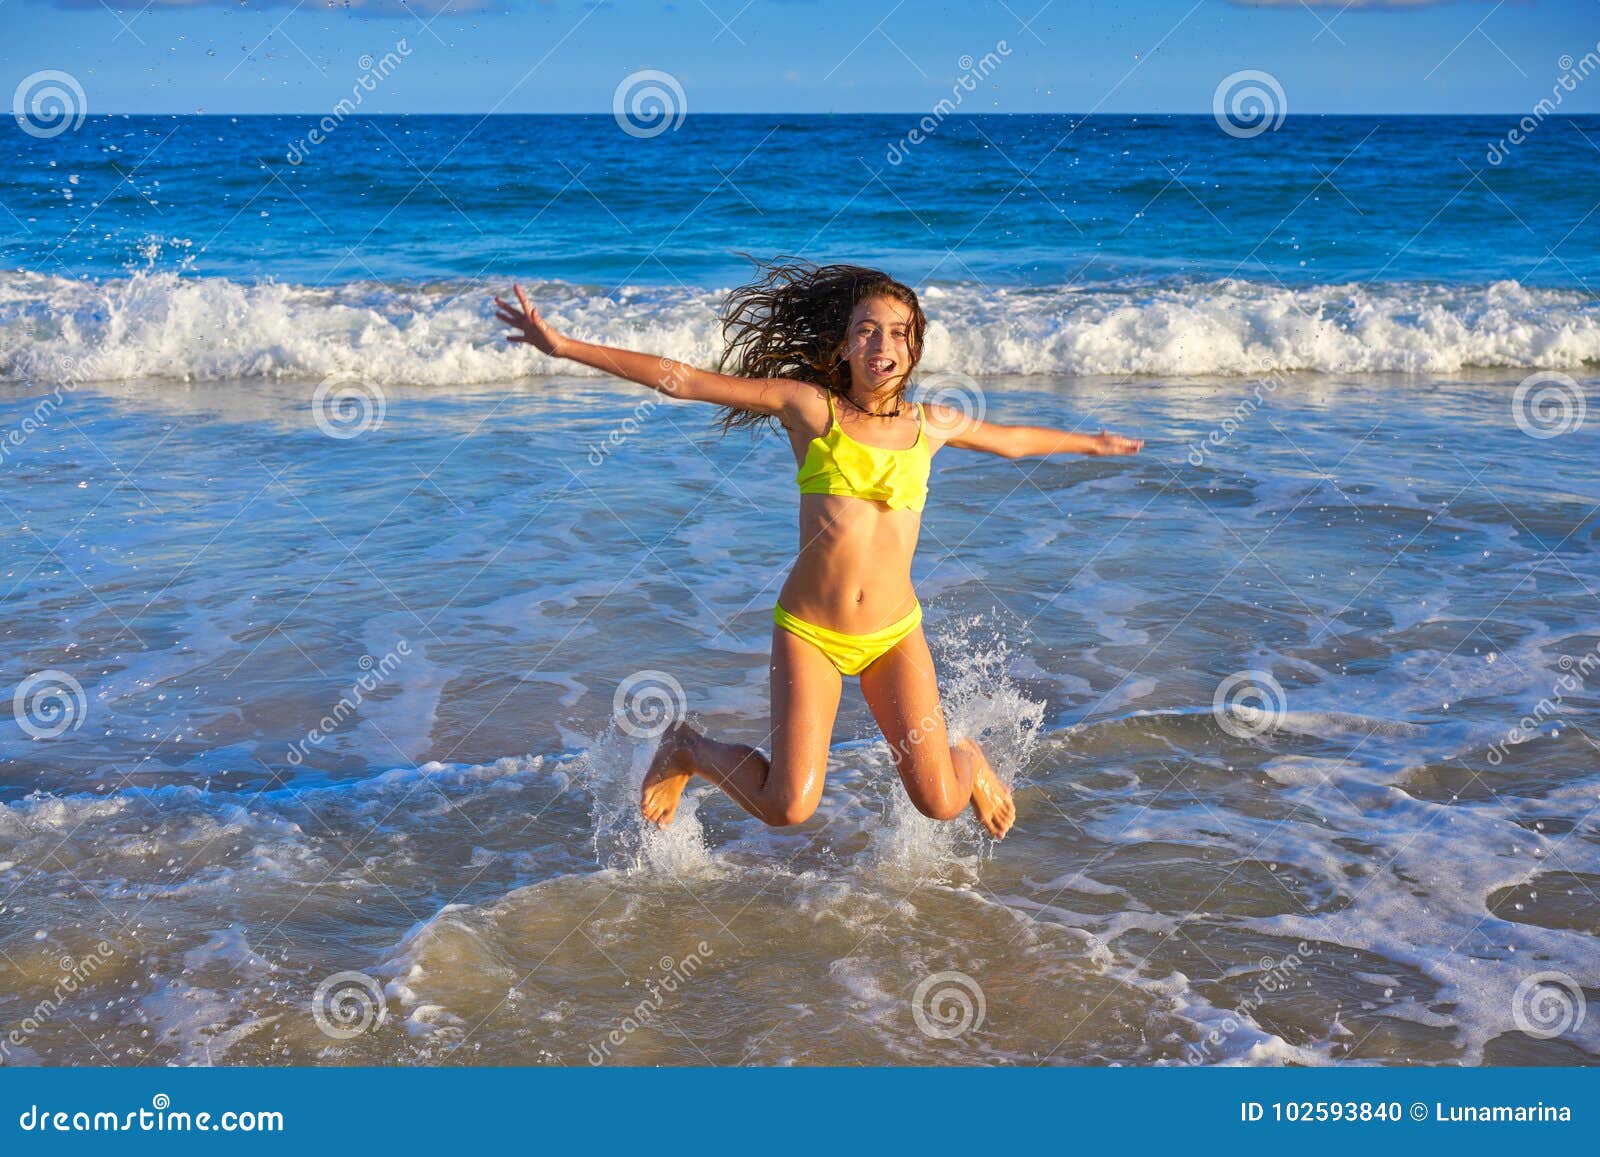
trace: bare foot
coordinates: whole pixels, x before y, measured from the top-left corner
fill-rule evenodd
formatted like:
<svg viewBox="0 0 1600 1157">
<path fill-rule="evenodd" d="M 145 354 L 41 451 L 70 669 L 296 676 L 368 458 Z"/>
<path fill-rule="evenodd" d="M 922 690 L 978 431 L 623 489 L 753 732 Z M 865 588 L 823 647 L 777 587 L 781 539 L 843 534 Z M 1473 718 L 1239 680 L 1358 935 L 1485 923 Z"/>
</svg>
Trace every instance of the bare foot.
<svg viewBox="0 0 1600 1157">
<path fill-rule="evenodd" d="M 682 793 L 692 778 L 694 771 L 692 755 L 696 733 L 685 722 L 675 722 L 664 732 L 643 782 L 641 790 L 641 809 L 645 819 L 659 828 L 665 828 L 674 818 Z"/>
<path fill-rule="evenodd" d="M 997 839 L 1003 839 L 1015 822 L 1016 812 L 1010 789 L 1000 780 L 977 744 L 969 738 L 963 738 L 958 745 L 969 753 L 975 766 L 971 807 L 983 827 Z"/>
</svg>

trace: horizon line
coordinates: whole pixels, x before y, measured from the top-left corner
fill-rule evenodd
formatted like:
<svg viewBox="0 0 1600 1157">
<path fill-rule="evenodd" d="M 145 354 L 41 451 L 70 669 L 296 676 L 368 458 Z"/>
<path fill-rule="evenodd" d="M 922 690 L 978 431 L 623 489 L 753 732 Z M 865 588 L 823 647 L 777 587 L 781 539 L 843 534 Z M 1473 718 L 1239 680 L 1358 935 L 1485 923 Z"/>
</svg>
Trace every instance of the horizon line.
<svg viewBox="0 0 1600 1157">
<path fill-rule="evenodd" d="M 585 117 L 614 118 L 615 113 L 608 109 L 592 111 L 447 112 L 423 111 L 351 113 L 341 116 L 341 121 L 403 117 L 477 117 L 483 119 L 507 117 Z M 953 112 L 940 119 L 1064 116 L 1081 118 L 1180 117 L 1214 119 L 1213 111 L 1155 112 L 1079 112 L 1064 110 L 1017 112 L 1011 111 Z M 863 111 L 801 110 L 702 111 L 682 114 L 683 119 L 747 116 L 808 117 L 934 116 L 928 109 Z M 334 115 L 325 108 L 313 110 L 245 111 L 132 111 L 84 112 L 84 119 L 124 117 L 270 117 L 279 116 L 312 117 Z M 1430 118 L 1518 116 L 1530 115 L 1526 109 L 1482 111 L 1444 112 L 1389 110 L 1374 112 L 1345 112 L 1305 111 L 1284 113 L 1282 119 L 1342 117 L 1350 118 L 1405 117 Z M 1542 120 L 1600 118 L 1600 111 L 1551 113 Z"/>
</svg>

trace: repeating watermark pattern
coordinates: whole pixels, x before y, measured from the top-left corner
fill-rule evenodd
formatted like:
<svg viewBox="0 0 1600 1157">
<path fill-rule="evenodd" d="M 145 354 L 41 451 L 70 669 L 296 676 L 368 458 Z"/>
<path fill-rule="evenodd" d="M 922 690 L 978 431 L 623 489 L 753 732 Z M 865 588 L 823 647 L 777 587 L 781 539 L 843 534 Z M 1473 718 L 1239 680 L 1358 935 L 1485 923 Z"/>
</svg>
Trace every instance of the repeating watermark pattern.
<svg viewBox="0 0 1600 1157">
<path fill-rule="evenodd" d="M 87 705 L 84 690 L 76 678 L 66 671 L 47 669 L 26 676 L 16 687 L 13 697 L 13 716 L 22 731 L 35 739 L 51 739 L 69 730 L 78 730 L 84 721 Z"/>
<path fill-rule="evenodd" d="M 973 377 L 957 371 L 943 371 L 923 378 L 919 381 L 918 400 L 924 404 L 941 406 L 956 412 L 957 420 L 954 426 L 939 426 L 940 434 L 948 439 L 967 433 L 983 421 L 986 411 L 986 396 Z"/>
<path fill-rule="evenodd" d="M 1202 466 L 1214 451 L 1221 448 L 1266 402 L 1266 396 L 1275 393 L 1284 382 L 1281 374 L 1269 373 L 1255 381 L 1250 395 L 1240 401 L 1222 422 L 1199 441 L 1190 443 L 1187 458 L 1190 465 L 1196 467 Z"/>
<path fill-rule="evenodd" d="M 919 1030 L 932 1039 L 955 1039 L 968 1032 L 980 1030 L 986 1017 L 986 999 L 981 986 L 971 976 L 959 971 L 944 971 L 927 976 L 915 988 L 912 998 L 912 1016 Z"/>
<path fill-rule="evenodd" d="M 1581 1028 L 1586 1015 L 1586 998 L 1580 986 L 1572 977 L 1560 972 L 1546 971 L 1527 976 L 1517 987 L 1512 998 L 1512 1017 L 1517 1029 L 1530 1036 L 1541 1039 L 1550 1039 Z"/>
<path fill-rule="evenodd" d="M 1536 736 L 1543 725 L 1552 720 L 1559 722 L 1567 695 L 1583 690 L 1590 676 L 1600 669 L 1600 646 L 1575 659 L 1568 655 L 1561 655 L 1556 662 L 1563 673 L 1555 681 L 1549 694 L 1541 699 L 1530 714 L 1523 716 L 1504 738 L 1491 745 L 1487 753 L 1487 760 L 1493 766 L 1499 766 L 1512 748 Z"/>
<path fill-rule="evenodd" d="M 350 440 L 368 431 L 381 427 L 386 413 L 386 397 L 381 387 L 374 383 L 350 380 L 342 374 L 333 374 L 323 379 L 314 392 L 312 402 L 313 416 L 318 427 L 326 436 L 339 440 Z"/>
<path fill-rule="evenodd" d="M 617 1021 L 599 1041 L 590 1044 L 587 1056 L 592 1067 L 602 1065 L 611 1058 L 613 1050 L 621 1048 L 634 1033 L 652 1024 L 666 1003 L 666 998 L 680 991 L 713 954 L 711 946 L 704 939 L 696 945 L 696 950 L 678 960 L 664 955 L 657 964 L 661 978 L 649 977 L 644 983 L 650 994 Z"/>
<path fill-rule="evenodd" d="M 614 695 L 613 715 L 622 731 L 636 738 L 655 738 L 664 734 L 672 725 L 685 717 L 687 709 L 686 696 L 681 684 L 669 673 L 650 668 L 631 674 L 620 683 Z"/>
<path fill-rule="evenodd" d="M 1486 161 L 1493 166 L 1498 166 L 1509 157 L 1514 148 L 1527 140 L 1539 127 L 1563 102 L 1565 96 L 1576 91 L 1580 83 L 1600 68 L 1600 41 L 1594 48 L 1575 61 L 1570 54 L 1561 56 L 1557 63 L 1561 73 L 1552 86 L 1550 97 L 1542 98 L 1506 135 L 1490 145 L 1486 153 Z"/>
<path fill-rule="evenodd" d="M 641 70 L 630 74 L 620 82 L 614 92 L 612 106 L 615 120 L 627 135 L 640 139 L 650 139 L 680 127 L 687 113 L 687 101 L 684 89 L 674 75 L 657 70 Z"/>
<path fill-rule="evenodd" d="M 64 395 L 77 389 L 77 383 L 69 380 L 55 387 L 51 393 L 39 399 L 32 408 L 20 421 L 0 435 L 0 467 L 8 464 L 16 451 L 21 449 L 35 432 L 49 425 L 53 416 L 64 400 Z M 63 363 L 69 370 L 73 364 L 71 359 L 63 359 Z"/>
<path fill-rule="evenodd" d="M 318 1028 L 329 1038 L 348 1041 L 386 1023 L 388 1012 L 382 986 L 373 977 L 358 971 L 342 971 L 325 978 L 317 987 L 312 998 L 312 1014 Z"/>
<path fill-rule="evenodd" d="M 79 128 L 87 113 L 87 97 L 79 81 L 71 74 L 57 70 L 40 70 L 25 76 L 13 92 L 13 115 L 23 132 L 38 139 L 49 139 Z"/>
<path fill-rule="evenodd" d="M 660 365 L 664 375 L 659 392 L 651 391 L 633 407 L 629 416 L 608 431 L 604 438 L 588 445 L 586 459 L 591 466 L 601 466 L 608 457 L 642 429 L 646 421 L 662 403 L 661 394 L 675 397 L 693 368 L 672 358 L 661 358 Z"/>
<path fill-rule="evenodd" d="M 66 1000 L 89 982 L 95 974 L 118 955 L 118 948 L 107 941 L 101 941 L 83 957 L 63 956 L 59 962 L 60 975 L 53 988 L 51 995 L 38 1002 L 29 1013 L 0 1039 L 0 1058 L 10 1059 L 13 1049 L 24 1048 L 28 1041 L 55 1017 Z"/>
<path fill-rule="evenodd" d="M 1214 692 L 1212 711 L 1219 725 L 1227 734 L 1240 739 L 1252 739 L 1275 729 L 1280 725 L 1287 710 L 1287 697 L 1284 689 L 1270 672 L 1252 669 L 1234 673 L 1223 679 Z"/>
<path fill-rule="evenodd" d="M 1513 418 L 1518 428 L 1527 436 L 1542 440 L 1554 438 L 1580 429 L 1586 416 L 1586 394 L 1584 388 L 1570 375 L 1552 371 L 1540 371 L 1525 377 L 1515 389 L 1512 400 Z"/>
<path fill-rule="evenodd" d="M 1259 960 L 1260 978 L 1253 985 L 1250 993 L 1232 1007 L 1228 1014 L 1199 1041 L 1189 1044 L 1185 1050 L 1185 1061 L 1194 1065 L 1209 1064 L 1213 1058 L 1213 1052 L 1244 1024 L 1254 1022 L 1254 1012 L 1275 995 L 1288 990 L 1292 979 L 1307 957 L 1318 954 L 1316 947 L 1302 940 L 1295 949 L 1279 960 L 1266 955 Z"/>
<path fill-rule="evenodd" d="M 1213 114 L 1219 127 L 1232 138 L 1249 139 L 1280 127 L 1287 115 L 1287 100 L 1282 85 L 1272 74 L 1258 70 L 1242 70 L 1228 75 L 1218 85 L 1213 94 Z"/>
<path fill-rule="evenodd" d="M 391 76 L 412 52 L 405 38 L 399 38 L 392 49 L 376 60 L 369 54 L 363 54 L 357 62 L 361 72 L 352 86 L 350 96 L 342 98 L 318 122 L 307 134 L 291 145 L 285 154 L 285 159 L 292 165 L 300 165 L 315 147 L 321 144 L 351 115 L 362 106 L 366 95 L 375 91 L 379 82 Z"/>
<path fill-rule="evenodd" d="M 298 767 L 304 762 L 310 747 L 318 746 L 356 712 L 370 694 L 385 683 L 412 652 L 408 640 L 402 639 L 379 659 L 375 660 L 369 655 L 363 655 L 357 663 L 364 673 L 356 679 L 327 715 L 323 716 L 304 738 L 294 743 L 287 749 L 286 758 L 291 765 Z"/>
<path fill-rule="evenodd" d="M 886 159 L 891 166 L 897 166 L 909 156 L 910 150 L 932 136 L 944 121 L 961 107 L 967 95 L 976 91 L 979 82 L 989 77 L 1013 51 L 1005 39 L 997 40 L 993 49 L 976 60 L 969 54 L 962 55 L 957 62 L 960 74 L 950 88 L 950 96 L 942 98 L 903 137 L 887 146 Z"/>
</svg>

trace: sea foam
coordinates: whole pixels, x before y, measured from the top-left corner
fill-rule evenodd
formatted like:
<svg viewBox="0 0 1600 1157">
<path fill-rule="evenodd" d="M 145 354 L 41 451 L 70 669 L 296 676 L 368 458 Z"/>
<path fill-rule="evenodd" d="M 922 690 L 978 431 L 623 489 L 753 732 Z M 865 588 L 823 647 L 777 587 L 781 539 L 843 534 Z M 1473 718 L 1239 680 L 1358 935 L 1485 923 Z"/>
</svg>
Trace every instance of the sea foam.
<svg viewBox="0 0 1600 1157">
<path fill-rule="evenodd" d="M 1600 362 L 1600 301 L 1584 292 L 1525 287 L 1511 280 L 1476 286 L 1411 283 L 1286 286 L 1241 280 L 1173 281 L 995 289 L 964 284 L 923 287 L 929 327 L 923 373 L 1252 376 L 1293 371 L 1448 373 L 1471 367 L 1580 369 Z M 147 272 L 94 281 L 7 271 L 0 274 L 0 379 L 52 385 L 81 381 L 319 379 L 335 375 L 385 383 L 445 386 L 512 380 L 557 373 L 557 365 L 523 345 L 506 344 L 489 298 L 506 287 L 464 282 L 409 284 L 366 282 L 324 287 Z M 611 292 L 554 281 L 529 286 L 530 295 L 554 324 L 586 339 L 638 348 L 702 365 L 714 363 L 721 346 L 717 316 L 726 289 L 627 287 Z M 561 374 L 589 372 L 567 362 Z"/>
</svg>

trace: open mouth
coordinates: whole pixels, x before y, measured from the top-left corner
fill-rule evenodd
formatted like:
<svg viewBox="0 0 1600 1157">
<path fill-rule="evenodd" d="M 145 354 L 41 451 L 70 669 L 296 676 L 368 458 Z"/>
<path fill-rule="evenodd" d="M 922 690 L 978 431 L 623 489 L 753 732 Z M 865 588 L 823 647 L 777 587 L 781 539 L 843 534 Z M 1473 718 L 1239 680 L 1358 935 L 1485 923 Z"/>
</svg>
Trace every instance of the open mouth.
<svg viewBox="0 0 1600 1157">
<path fill-rule="evenodd" d="M 868 371 L 880 376 L 887 376 L 894 371 L 896 364 L 894 360 L 886 357 L 874 357 L 868 359 L 867 364 Z"/>
</svg>

